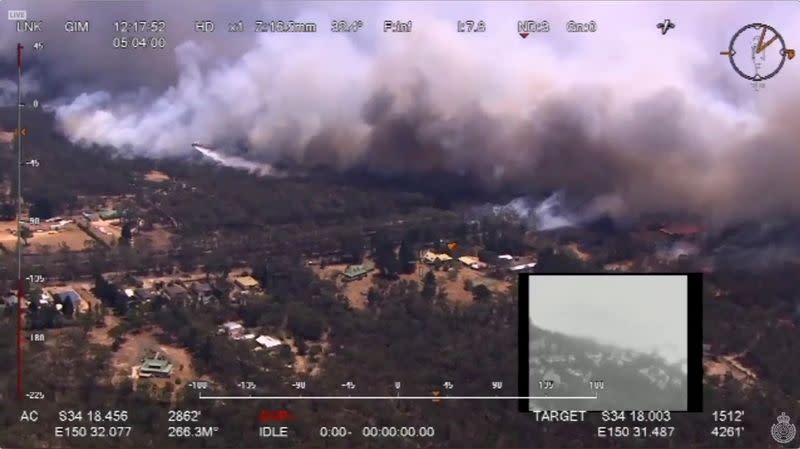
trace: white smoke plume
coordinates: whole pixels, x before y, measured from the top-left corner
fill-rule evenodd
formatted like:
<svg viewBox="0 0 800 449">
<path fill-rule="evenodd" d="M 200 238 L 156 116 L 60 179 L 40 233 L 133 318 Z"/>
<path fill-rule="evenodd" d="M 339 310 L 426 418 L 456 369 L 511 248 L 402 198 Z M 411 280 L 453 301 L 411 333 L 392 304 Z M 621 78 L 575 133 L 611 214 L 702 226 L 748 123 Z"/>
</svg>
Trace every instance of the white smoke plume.
<svg viewBox="0 0 800 449">
<path fill-rule="evenodd" d="M 239 157 L 222 154 L 212 149 L 193 143 L 192 147 L 199 152 L 211 160 L 221 165 L 245 171 L 262 176 L 269 175 L 274 176 L 281 174 L 271 166 L 267 164 L 250 161 Z"/>
<path fill-rule="evenodd" d="M 532 197 L 518 197 L 503 205 L 488 205 L 476 208 L 473 211 L 476 216 L 481 217 L 492 215 L 521 222 L 530 228 L 544 231 L 576 226 L 596 217 L 592 216 L 580 217 L 573 213 L 567 211 L 567 207 L 564 205 L 563 192 L 555 192 L 537 203 Z"/>
<path fill-rule="evenodd" d="M 48 62 L 65 76 L 56 112 L 62 131 L 76 143 L 109 145 L 121 152 L 156 157 L 186 154 L 192 141 L 207 142 L 217 148 L 245 147 L 247 160 L 269 163 L 281 160 L 340 168 L 357 167 L 388 176 L 451 173 L 488 190 L 510 188 L 517 191 L 563 191 L 589 205 L 590 213 L 626 217 L 648 212 L 671 211 L 700 215 L 712 223 L 800 213 L 800 151 L 800 90 L 797 58 L 758 92 L 736 75 L 720 53 L 738 28 L 755 20 L 776 26 L 791 47 L 800 43 L 800 10 L 794 2 L 693 2 L 435 3 L 423 2 L 293 3 L 289 8 L 267 1 L 260 12 L 295 20 L 315 20 L 321 29 L 316 33 L 234 35 L 172 32 L 169 50 L 139 54 L 138 78 L 131 79 L 126 63 L 107 51 L 86 54 L 81 64 L 95 71 L 78 72 L 74 59 Z M 355 34 L 332 34 L 327 30 L 330 18 L 362 18 L 366 27 Z M 518 19 L 549 20 L 551 31 L 521 39 L 515 31 Z M 485 19 L 487 33 L 456 33 L 456 19 Z M 410 34 L 382 33 L 383 19 L 414 20 Z M 597 33 L 566 33 L 567 20 L 596 20 Z M 654 26 L 669 16 L 678 25 L 664 36 Z M 225 18 L 245 9 L 245 4 L 233 3 Z M 175 15 L 181 4 L 169 2 L 165 16 Z"/>
</svg>

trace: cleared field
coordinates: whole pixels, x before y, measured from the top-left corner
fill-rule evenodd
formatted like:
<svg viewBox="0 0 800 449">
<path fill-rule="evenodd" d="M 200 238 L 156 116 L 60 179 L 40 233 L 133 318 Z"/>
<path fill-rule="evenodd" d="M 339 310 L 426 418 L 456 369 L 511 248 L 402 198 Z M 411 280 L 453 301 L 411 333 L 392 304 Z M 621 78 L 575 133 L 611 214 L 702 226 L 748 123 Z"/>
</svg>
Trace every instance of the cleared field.
<svg viewBox="0 0 800 449">
<path fill-rule="evenodd" d="M 44 251 L 47 246 L 52 251 L 57 250 L 60 246 L 65 245 L 72 251 L 80 251 L 88 247 L 87 242 L 93 239 L 76 225 L 73 223 L 67 225 L 62 229 L 58 231 L 46 231 L 33 232 L 33 236 L 28 239 L 28 244 L 23 251 L 26 253 L 40 253 Z M 13 221 L 9 222 L 0 222 L 0 243 L 7 251 L 15 251 L 16 243 L 16 226 Z"/>
<path fill-rule="evenodd" d="M 149 239 L 153 248 L 160 250 L 167 249 L 171 247 L 172 238 L 173 234 L 163 228 L 159 227 L 155 227 L 153 230 L 141 233 L 140 236 Z"/>
<path fill-rule="evenodd" d="M 582 250 L 577 243 L 572 243 L 566 246 L 570 250 L 571 250 L 578 259 L 582 261 L 588 261 L 592 259 L 592 255 Z"/>
<path fill-rule="evenodd" d="M 456 304 L 470 304 L 473 300 L 473 295 L 471 291 L 464 288 L 465 281 L 469 280 L 474 287 L 480 284 L 485 285 L 488 289 L 496 293 L 501 293 L 511 288 L 511 283 L 506 281 L 502 281 L 487 277 L 483 272 L 459 265 L 455 270 L 455 274 L 451 271 L 434 271 L 437 281 L 438 288 L 444 288 L 447 293 L 448 300 Z M 414 274 L 402 275 L 402 279 L 412 280 L 422 285 L 425 274 L 432 268 L 423 264 L 418 264 Z"/>
<path fill-rule="evenodd" d="M 729 357 L 722 357 L 716 360 L 704 360 L 703 364 L 705 368 L 706 377 L 711 378 L 715 378 L 721 382 L 727 375 L 731 375 L 734 379 L 747 385 L 754 383 L 758 378 L 755 374 L 733 358 Z"/>
<path fill-rule="evenodd" d="M 16 221 L 0 221 L 0 245 L 2 245 L 4 249 L 12 251 L 15 249 L 16 241 Z"/>
<path fill-rule="evenodd" d="M 158 183 L 163 182 L 170 180 L 170 177 L 164 173 L 157 170 L 152 170 L 146 174 L 144 178 L 147 181 Z"/>
<path fill-rule="evenodd" d="M 499 293 L 504 292 L 511 288 L 511 283 L 487 277 L 482 272 L 465 267 L 457 267 L 454 273 L 445 271 L 434 271 L 439 288 L 444 288 L 447 292 L 448 299 L 457 304 L 467 304 L 473 302 L 472 292 L 464 289 L 465 280 L 469 280 L 473 286 L 483 284 L 492 291 Z M 362 309 L 367 307 L 367 293 L 373 282 L 374 272 L 359 280 L 348 282 L 338 282 L 343 293 L 348 299 L 351 306 L 356 309 Z M 313 270 L 321 279 L 338 279 L 339 275 L 346 269 L 347 265 L 337 264 L 324 267 L 314 266 Z M 418 264 L 414 273 L 400 275 L 401 279 L 414 281 L 422 286 L 422 279 L 430 268 L 423 264 Z"/>
<path fill-rule="evenodd" d="M 349 282 L 338 282 L 343 293 L 347 298 L 352 308 L 359 309 L 364 309 L 367 305 L 367 292 L 373 282 L 374 271 L 361 279 Z M 344 264 L 337 264 L 335 265 L 329 265 L 322 268 L 318 266 L 313 266 L 313 270 L 321 279 L 339 279 L 341 274 L 348 266 Z"/>
<path fill-rule="evenodd" d="M 162 343 L 159 338 L 162 329 L 152 326 L 136 334 L 129 333 L 125 335 L 125 341 L 114 354 L 112 360 L 112 365 L 115 372 L 113 378 L 116 383 L 138 371 L 134 369 L 140 365 L 144 356 L 152 356 L 153 352 L 158 352 L 167 358 L 174 367 L 172 375 L 168 378 L 149 378 L 148 380 L 160 386 L 180 380 L 180 385 L 185 385 L 189 382 L 198 378 L 197 374 L 194 368 L 191 356 L 186 349 Z M 134 378 L 134 385 L 138 380 Z"/>
</svg>

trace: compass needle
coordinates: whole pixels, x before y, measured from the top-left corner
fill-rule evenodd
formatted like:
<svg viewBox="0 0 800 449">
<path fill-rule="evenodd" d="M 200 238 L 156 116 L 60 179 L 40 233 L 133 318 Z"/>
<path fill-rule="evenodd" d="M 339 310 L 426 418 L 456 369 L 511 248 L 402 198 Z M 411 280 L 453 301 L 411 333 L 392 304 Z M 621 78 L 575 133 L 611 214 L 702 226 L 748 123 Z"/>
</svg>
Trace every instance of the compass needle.
<svg viewBox="0 0 800 449">
<path fill-rule="evenodd" d="M 778 39 L 778 35 L 776 33 L 770 40 L 763 44 L 763 45 L 759 51 L 759 53 L 760 53 L 766 50 L 767 46 L 768 47 L 774 42 Z"/>
<path fill-rule="evenodd" d="M 763 51 L 764 47 L 763 48 L 764 39 L 766 35 L 767 28 L 766 26 L 762 26 L 761 33 L 758 42 L 756 50 L 756 53 L 760 53 Z"/>
</svg>

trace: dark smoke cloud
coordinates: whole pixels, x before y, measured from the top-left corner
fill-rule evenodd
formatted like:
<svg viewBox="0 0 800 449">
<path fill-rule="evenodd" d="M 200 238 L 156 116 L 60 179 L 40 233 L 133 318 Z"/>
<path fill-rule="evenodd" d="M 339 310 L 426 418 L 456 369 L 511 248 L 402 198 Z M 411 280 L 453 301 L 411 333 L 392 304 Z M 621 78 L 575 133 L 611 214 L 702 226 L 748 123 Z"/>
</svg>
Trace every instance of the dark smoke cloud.
<svg viewBox="0 0 800 449">
<path fill-rule="evenodd" d="M 633 217 L 642 213 L 666 211 L 700 215 L 711 224 L 800 213 L 800 151 L 800 87 L 797 83 L 797 61 L 790 62 L 765 90 L 755 93 L 747 82 L 737 77 L 719 54 L 737 28 L 756 19 L 776 26 L 790 45 L 799 41 L 800 7 L 791 2 L 715 3 L 682 2 L 548 3 L 346 3 L 255 3 L 204 2 L 192 9 L 179 2 L 125 6 L 145 9 L 139 13 L 168 20 L 170 49 L 129 56 L 110 48 L 110 35 L 101 33 L 53 40 L 64 50 L 47 54 L 31 70 L 42 91 L 49 94 L 63 132 L 76 143 L 110 145 L 119 151 L 157 157 L 187 154 L 193 141 L 205 142 L 217 148 L 247 148 L 246 158 L 267 163 L 288 159 L 304 164 L 364 169 L 378 175 L 393 176 L 451 173 L 484 190 L 510 189 L 521 192 L 559 192 L 584 204 L 587 214 Z M 218 29 L 240 17 L 252 28 L 252 19 L 269 16 L 318 21 L 318 34 L 226 34 L 224 29 L 212 36 L 193 32 L 192 19 L 216 18 Z M 552 32 L 521 39 L 516 34 L 517 19 L 549 19 Z M 331 35 L 327 29 L 331 18 L 363 19 L 367 27 L 354 35 Z M 489 31 L 485 36 L 455 33 L 455 20 L 466 17 L 485 18 Z M 414 19 L 414 31 L 407 35 L 381 33 L 380 22 L 385 19 Z M 564 32 L 565 21 L 596 19 L 598 33 L 577 35 Z M 86 8 L 85 13 L 109 24 L 121 11 Z M 654 26 L 668 16 L 679 25 L 665 37 Z M 49 17 L 62 17 L 66 12 L 31 3 Z M 11 48 L 16 36 L 0 33 L 2 48 Z"/>
</svg>

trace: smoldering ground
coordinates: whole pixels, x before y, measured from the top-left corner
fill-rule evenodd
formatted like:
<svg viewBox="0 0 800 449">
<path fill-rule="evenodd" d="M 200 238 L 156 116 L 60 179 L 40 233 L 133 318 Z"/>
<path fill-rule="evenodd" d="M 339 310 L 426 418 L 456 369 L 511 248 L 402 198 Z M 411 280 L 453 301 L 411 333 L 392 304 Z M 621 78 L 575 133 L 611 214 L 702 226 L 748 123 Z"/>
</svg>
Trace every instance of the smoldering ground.
<svg viewBox="0 0 800 449">
<path fill-rule="evenodd" d="M 800 13 L 789 4 L 742 3 L 705 5 L 694 2 L 651 3 L 536 3 L 537 14 L 551 22 L 551 32 L 523 40 L 515 33 L 523 3 L 474 3 L 454 5 L 419 2 L 337 3 L 295 3 L 289 8 L 269 1 L 250 10 L 296 20 L 313 20 L 324 26 L 318 33 L 204 37 L 195 33 L 177 4 L 147 7 L 149 16 L 170 18 L 170 48 L 160 52 L 119 54 L 98 38 L 81 37 L 95 52 L 52 54 L 30 69 L 42 92 L 50 93 L 61 131 L 76 143 L 108 145 L 120 153 L 161 157 L 188 154 L 191 142 L 201 141 L 243 159 L 271 164 L 281 160 L 401 180 L 446 175 L 473 190 L 548 193 L 557 191 L 581 204 L 585 214 L 628 218 L 655 211 L 697 215 L 712 225 L 775 216 L 796 216 L 800 211 L 800 156 L 796 142 L 800 141 L 800 87 L 791 80 L 798 69 L 789 64 L 758 94 L 735 74 L 719 54 L 736 30 L 757 15 L 783 32 L 786 42 L 800 41 L 793 26 Z M 331 18 L 360 17 L 367 25 L 361 34 L 335 35 L 324 29 Z M 480 36 L 454 32 L 454 22 L 464 14 L 485 19 L 491 31 Z M 379 26 L 385 18 L 413 18 L 414 30 L 406 35 L 382 33 Z M 565 33 L 566 20 L 591 20 L 598 24 L 597 34 Z M 227 9 L 209 1 L 200 12 L 235 17 L 245 8 L 237 2 Z M 663 37 L 654 26 L 667 15 L 679 22 L 675 32 Z M 96 12 L 108 22 L 113 12 Z M 4 35 L 2 48 L 10 48 L 10 40 Z M 58 73 L 58 82 L 45 73 Z"/>
</svg>

